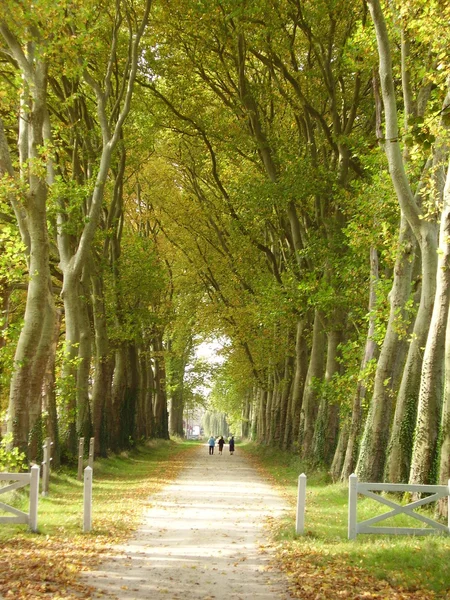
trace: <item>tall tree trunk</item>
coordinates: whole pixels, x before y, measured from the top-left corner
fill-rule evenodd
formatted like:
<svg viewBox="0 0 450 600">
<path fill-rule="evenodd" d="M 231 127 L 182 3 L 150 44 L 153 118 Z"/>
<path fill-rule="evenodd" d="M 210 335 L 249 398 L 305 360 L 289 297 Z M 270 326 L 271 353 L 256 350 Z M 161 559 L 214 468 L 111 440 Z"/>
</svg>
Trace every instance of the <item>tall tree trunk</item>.
<svg viewBox="0 0 450 600">
<path fill-rule="evenodd" d="M 372 247 L 370 250 L 370 280 L 369 303 L 368 309 L 369 313 L 369 326 L 365 345 L 363 358 L 361 362 L 360 369 L 361 376 L 358 380 L 356 392 L 353 398 L 351 421 L 347 431 L 347 444 L 341 472 L 334 475 L 333 480 L 337 480 L 339 476 L 342 482 L 347 482 L 349 476 L 354 472 L 357 456 L 359 443 L 359 439 L 362 423 L 362 403 L 366 395 L 365 372 L 368 364 L 375 356 L 377 345 L 373 338 L 375 331 L 375 316 L 374 311 L 376 303 L 376 289 L 378 281 L 378 255 L 376 249 Z M 333 468 L 337 468 L 337 463 L 335 463 Z"/>
<path fill-rule="evenodd" d="M 156 436 L 156 424 L 155 413 L 154 409 L 156 392 L 154 372 L 152 362 L 147 353 L 146 367 L 147 371 L 147 390 L 145 403 L 146 407 L 147 423 L 147 437 L 152 438 Z"/>
<path fill-rule="evenodd" d="M 30 411 L 38 415 L 41 402 L 41 393 L 52 337 L 54 318 L 54 308 L 49 263 L 49 248 L 46 206 L 48 190 L 45 175 L 39 167 L 43 142 L 43 126 L 47 108 L 47 63 L 41 54 L 41 47 L 35 55 L 36 42 L 30 40 L 25 54 L 22 44 L 9 29 L 5 22 L 0 21 L 0 32 L 21 72 L 24 86 L 19 119 L 19 144 L 20 170 L 17 174 L 12 163 L 2 122 L 0 118 L 0 176 L 10 180 L 13 185 L 20 179 L 26 191 L 22 202 L 18 204 L 15 193 L 10 193 L 9 198 L 17 219 L 22 239 L 26 245 L 28 253 L 29 283 L 23 325 L 16 348 L 13 374 L 11 379 L 8 415 L 8 430 L 12 435 L 12 444 L 27 454 L 30 429 Z"/>
<path fill-rule="evenodd" d="M 292 407 L 290 415 L 291 425 L 292 423 L 291 445 L 297 441 L 299 436 L 300 416 L 305 383 L 307 375 L 308 365 L 308 350 L 306 340 L 305 331 L 307 324 L 307 318 L 302 318 L 297 320 L 296 340 L 295 351 L 295 371 L 292 392 Z"/>
<path fill-rule="evenodd" d="M 316 309 L 314 318 L 312 346 L 311 350 L 309 364 L 305 384 L 300 415 L 299 436 L 299 443 L 301 450 L 301 456 L 305 459 L 310 459 L 312 451 L 312 443 L 316 418 L 318 409 L 318 401 L 317 392 L 314 385 L 315 380 L 321 380 L 323 376 L 325 353 L 325 334 L 320 314 Z"/>
<path fill-rule="evenodd" d="M 435 240 L 430 244 L 423 243 L 422 248 L 422 283 L 420 291 L 420 302 L 412 334 L 397 400 L 388 452 L 385 476 L 386 481 L 393 483 L 408 481 L 413 443 L 414 431 L 416 422 L 423 354 L 423 349 L 426 344 L 433 308 L 436 284 L 437 255 Z"/>
<path fill-rule="evenodd" d="M 266 433 L 266 421 L 268 394 L 267 390 L 260 387 L 258 390 L 258 395 L 259 399 L 258 404 L 258 422 L 257 439 L 258 443 L 262 443 L 265 441 Z"/>
<path fill-rule="evenodd" d="M 167 400 L 165 388 L 165 372 L 163 351 L 162 332 L 158 332 L 153 336 L 154 362 L 155 394 L 154 401 L 155 434 L 156 438 L 169 439 L 168 422 Z"/>
<path fill-rule="evenodd" d="M 274 378 L 272 370 L 272 366 L 268 370 L 267 393 L 266 400 L 265 423 L 265 430 L 263 434 L 264 435 L 263 439 L 265 444 L 269 444 L 271 437 L 271 432 L 273 429 L 272 414 L 272 410 L 274 399 L 274 386 L 275 388 Z"/>
<path fill-rule="evenodd" d="M 120 428 L 119 432 L 120 444 L 121 448 L 128 448 L 132 446 L 136 439 L 136 413 L 138 394 L 139 371 L 138 362 L 138 354 L 134 343 L 127 344 L 126 359 L 126 385 L 122 404 L 120 408 Z"/>
<path fill-rule="evenodd" d="M 399 369 L 395 361 L 401 345 L 396 326 L 399 316 L 403 314 L 405 304 L 409 297 L 411 286 L 411 277 L 413 261 L 411 259 L 414 254 L 415 240 L 410 227 L 402 213 L 396 263 L 394 269 L 394 280 L 390 295 L 390 313 L 385 336 L 378 361 L 374 384 L 374 389 L 368 415 L 366 421 L 356 469 L 356 473 L 363 481 L 374 482 L 381 481 L 383 477 L 393 402 L 396 391 L 395 373 Z"/>
<path fill-rule="evenodd" d="M 81 312 L 80 299 L 80 290 L 79 281 L 74 277 L 69 275 L 68 272 L 64 272 L 64 283 L 62 297 L 63 295 L 66 332 L 66 341 L 64 363 L 62 373 L 65 405 L 66 423 L 66 430 L 64 433 L 64 442 L 69 453 L 75 456 L 78 448 L 77 421 L 77 391 L 76 389 L 77 381 L 79 342 L 80 338 L 80 316 Z"/>
<path fill-rule="evenodd" d="M 280 430 L 278 436 L 278 444 L 280 447 L 284 447 L 284 441 L 289 434 L 286 432 L 291 430 L 292 425 L 291 421 L 292 399 L 293 376 L 294 362 L 295 359 L 292 353 L 292 329 L 287 337 L 286 351 L 286 355 L 284 363 L 284 373 L 281 385 L 280 410 L 280 418 L 279 416 Z"/>
<path fill-rule="evenodd" d="M 350 430 L 350 423 L 347 419 L 343 423 L 341 418 L 341 425 L 339 433 L 338 441 L 330 469 L 330 474 L 333 482 L 337 482 L 342 475 L 343 471 L 343 467 L 344 461 L 346 457 L 346 451 L 348 447 L 348 442 Z"/>
<path fill-rule="evenodd" d="M 92 389 L 92 397 L 93 429 L 95 448 L 95 455 L 106 456 L 110 441 L 109 436 L 110 423 L 112 419 L 111 413 L 108 409 L 111 405 L 112 366 L 109 354 L 109 344 L 106 321 L 106 315 L 102 280 L 100 274 L 95 273 L 91 275 L 92 301 L 95 339 L 94 378 Z"/>
<path fill-rule="evenodd" d="M 334 374 L 339 372 L 338 353 L 338 346 L 341 340 L 342 332 L 337 330 L 332 330 L 327 333 L 327 353 L 325 375 L 324 379 L 325 391 L 321 397 L 314 432 L 312 444 L 312 456 L 314 461 L 321 464 L 330 465 L 335 448 L 339 429 L 339 407 L 337 403 L 331 403 L 328 394 L 328 388 L 331 384 Z M 337 317 L 334 322 L 339 325 L 340 321 Z"/>
<path fill-rule="evenodd" d="M 76 398 L 77 434 L 86 439 L 91 437 L 93 433 L 91 413 L 91 408 L 89 398 L 90 372 L 92 353 L 91 318 L 90 318 L 88 302 L 89 295 L 89 281 L 84 268 L 83 275 L 83 279 L 81 283 L 82 297 L 80 300 L 78 361 L 76 377 Z"/>
<path fill-rule="evenodd" d="M 450 313 L 447 322 L 445 348 L 445 379 L 441 427 L 441 442 L 439 468 L 439 478 L 438 483 L 446 486 L 450 478 Z M 444 518 L 448 516 L 448 498 L 445 497 L 439 500 L 438 509 L 438 514 Z"/>
<path fill-rule="evenodd" d="M 420 484 L 433 483 L 437 475 L 436 471 L 438 460 L 438 441 L 443 394 L 444 376 L 445 339 L 450 297 L 450 168 L 447 166 L 447 172 L 441 217 L 440 228 L 436 294 L 431 322 L 424 354 L 419 395 L 418 413 L 411 464 L 409 482 Z"/>
<path fill-rule="evenodd" d="M 184 398 L 183 400 L 183 383 L 182 380 L 176 390 L 172 390 L 169 405 L 170 406 L 169 413 L 169 433 L 172 435 L 176 435 L 183 437 L 184 433 L 183 426 Z"/>
<path fill-rule="evenodd" d="M 114 369 L 112 387 L 111 401 L 112 409 L 111 413 L 110 444 L 112 450 L 116 451 L 120 448 L 121 438 L 121 427 L 120 420 L 122 408 L 125 400 L 126 386 L 127 385 L 126 378 L 127 349 L 125 343 L 121 343 L 115 353 Z"/>
<path fill-rule="evenodd" d="M 13 374 L 11 379 L 8 415 L 8 430 L 12 435 L 12 444 L 24 452 L 28 453 L 28 438 L 30 431 L 30 409 L 35 415 L 39 410 L 41 399 L 41 392 L 45 374 L 45 369 L 50 351 L 54 321 L 54 305 L 49 264 L 49 248 L 46 207 L 47 197 L 47 185 L 45 177 L 37 167 L 41 159 L 40 155 L 43 144 L 43 126 L 46 113 L 47 83 L 47 64 L 40 58 L 35 60 L 33 51 L 28 58 L 23 52 L 21 45 L 4 23 L 0 22 L 0 31 L 21 69 L 32 95 L 32 105 L 30 109 L 27 131 L 29 165 L 36 168 L 29 168 L 28 188 L 22 208 L 11 194 L 11 203 L 15 212 L 21 232 L 22 238 L 26 241 L 29 253 L 28 259 L 29 275 L 28 291 L 23 325 L 16 349 Z M 8 177 L 12 180 L 17 179 L 11 160 L 2 122 L 0 120 L 0 175 Z"/>
<path fill-rule="evenodd" d="M 278 445 L 280 438 L 280 415 L 281 407 L 282 385 L 282 379 L 277 371 L 274 372 L 274 387 L 272 397 L 271 416 L 270 420 L 271 424 L 270 427 L 268 444 L 271 446 Z"/>
<path fill-rule="evenodd" d="M 139 380 L 138 399 L 137 414 L 136 433 L 137 439 L 146 439 L 148 436 L 148 428 L 146 407 L 146 403 L 148 384 L 148 380 L 147 359 L 146 352 L 139 346 L 138 357 L 139 355 Z"/>
<path fill-rule="evenodd" d="M 45 376 L 42 391 L 42 406 L 43 412 L 47 415 L 44 423 L 45 431 L 45 437 L 50 437 L 52 444 L 52 466 L 57 469 L 60 465 L 60 444 L 55 385 L 55 371 L 56 353 L 60 332 L 62 316 L 62 310 L 58 308 L 55 312 L 55 317 L 52 341 L 52 347 L 48 359 L 45 372 Z"/>
<path fill-rule="evenodd" d="M 251 430 L 252 412 L 252 394 L 250 390 L 246 393 L 245 397 L 242 411 L 241 428 L 241 434 L 243 439 L 250 439 Z"/>
</svg>

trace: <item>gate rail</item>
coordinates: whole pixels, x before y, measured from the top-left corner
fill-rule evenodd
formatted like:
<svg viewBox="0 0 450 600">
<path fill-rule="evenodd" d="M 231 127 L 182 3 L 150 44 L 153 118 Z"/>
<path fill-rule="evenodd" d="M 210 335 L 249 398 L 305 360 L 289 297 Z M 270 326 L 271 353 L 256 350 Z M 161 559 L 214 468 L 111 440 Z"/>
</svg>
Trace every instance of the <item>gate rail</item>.
<svg viewBox="0 0 450 600">
<path fill-rule="evenodd" d="M 447 526 L 413 511 L 417 508 L 445 497 L 450 497 L 450 479 L 448 485 L 424 485 L 377 483 L 359 483 L 356 475 L 352 474 L 349 478 L 348 539 L 355 539 L 358 533 L 396 534 L 425 535 L 440 533 L 450 533 L 450 510 Z M 388 512 L 357 523 L 357 497 L 359 493 L 393 509 Z M 430 526 L 429 528 L 391 527 L 373 527 L 374 524 L 398 514 L 406 514 Z M 430 493 L 431 495 L 403 506 L 385 497 L 372 493 L 376 491 Z"/>
<path fill-rule="evenodd" d="M 33 465 L 29 473 L 0 473 L 0 481 L 14 481 L 14 483 L 0 487 L 0 494 L 6 493 L 30 485 L 29 508 L 29 512 L 27 513 L 1 502 L 0 503 L 0 509 L 13 514 L 15 516 L 0 516 L 0 523 L 23 523 L 28 524 L 33 533 L 37 531 L 37 525 L 39 485 L 39 479 L 40 469 L 38 465 Z"/>
</svg>

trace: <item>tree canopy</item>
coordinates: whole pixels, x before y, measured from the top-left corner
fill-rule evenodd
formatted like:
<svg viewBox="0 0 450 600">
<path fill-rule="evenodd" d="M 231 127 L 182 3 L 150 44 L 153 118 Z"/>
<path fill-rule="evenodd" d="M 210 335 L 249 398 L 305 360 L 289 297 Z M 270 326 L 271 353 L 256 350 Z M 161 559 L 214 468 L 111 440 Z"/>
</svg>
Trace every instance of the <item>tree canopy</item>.
<svg viewBox="0 0 450 600">
<path fill-rule="evenodd" d="M 98 455 L 126 447 L 140 439 L 185 434 L 185 407 L 201 406 L 209 420 L 220 413 L 236 434 L 300 453 L 306 461 L 327 466 L 334 479 L 345 478 L 355 469 L 366 480 L 432 482 L 449 478 L 450 410 L 447 328 L 450 287 L 448 260 L 450 57 L 447 29 L 450 8 L 436 1 L 398 0 L 391 4 L 292 0 L 128 2 L 5 2 L 0 7 L 0 289 L 1 293 L 0 398 L 3 443 L 36 459 L 43 436 L 53 438 L 59 460 L 70 460 L 76 453 L 78 436 L 94 435 Z M 227 340 L 221 351 L 223 362 L 211 370 L 195 359 L 196 344 L 207 338 Z M 212 382 L 209 397 L 198 391 L 205 376 Z"/>
</svg>

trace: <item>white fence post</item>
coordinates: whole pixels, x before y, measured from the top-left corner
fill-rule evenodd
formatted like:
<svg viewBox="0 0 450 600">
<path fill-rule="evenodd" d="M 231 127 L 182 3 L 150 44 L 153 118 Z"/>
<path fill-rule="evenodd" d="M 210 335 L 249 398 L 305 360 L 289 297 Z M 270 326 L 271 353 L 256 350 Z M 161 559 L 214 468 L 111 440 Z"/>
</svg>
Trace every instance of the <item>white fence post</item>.
<svg viewBox="0 0 450 600">
<path fill-rule="evenodd" d="M 84 471 L 84 505 L 83 528 L 83 532 L 87 532 L 91 531 L 92 523 L 92 475 L 93 471 L 91 467 L 87 466 Z"/>
<path fill-rule="evenodd" d="M 40 467 L 36 465 L 32 465 L 30 473 L 30 487 L 29 510 L 29 526 L 32 532 L 37 532 L 38 510 L 39 483 Z"/>
<path fill-rule="evenodd" d="M 349 488 L 348 511 L 348 539 L 356 539 L 357 533 L 357 487 L 358 479 L 356 474 L 351 474 L 349 478 Z"/>
<path fill-rule="evenodd" d="M 307 477 L 303 472 L 298 479 L 298 495 L 297 502 L 296 525 L 296 532 L 299 536 L 304 533 L 305 510 L 306 500 L 306 489 Z"/>
<path fill-rule="evenodd" d="M 84 445 L 84 437 L 79 438 L 78 455 L 78 476 L 77 478 L 80 482 L 83 478 L 83 467 Z"/>
<path fill-rule="evenodd" d="M 89 449 L 88 466 L 90 466 L 93 470 L 94 462 L 94 437 L 91 437 L 90 440 Z"/>
<path fill-rule="evenodd" d="M 43 446 L 43 459 L 42 466 L 43 470 L 42 477 L 42 495 L 47 497 L 49 490 L 49 486 L 50 464 L 50 439 L 48 436 Z"/>
</svg>

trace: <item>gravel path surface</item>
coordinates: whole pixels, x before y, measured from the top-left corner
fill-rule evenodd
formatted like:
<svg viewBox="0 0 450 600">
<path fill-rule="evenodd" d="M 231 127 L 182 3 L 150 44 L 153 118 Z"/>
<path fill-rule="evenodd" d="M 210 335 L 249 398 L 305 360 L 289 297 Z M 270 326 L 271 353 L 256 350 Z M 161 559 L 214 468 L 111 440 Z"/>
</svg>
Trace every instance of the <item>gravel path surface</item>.
<svg viewBox="0 0 450 600">
<path fill-rule="evenodd" d="M 117 554 L 110 556 L 98 570 L 86 574 L 87 582 L 98 590 L 102 598 L 169 600 L 286 600 L 291 597 L 287 591 L 287 582 L 282 574 L 270 568 L 270 555 L 258 547 L 266 541 L 264 526 L 265 518 L 281 516 L 288 508 L 276 490 L 267 484 L 239 451 L 231 456 L 226 445 L 221 456 L 216 446 L 214 455 L 209 456 L 207 446 L 200 446 L 177 479 L 150 498 L 150 503 L 144 514 L 140 528 L 126 546 L 117 546 Z"/>
</svg>

